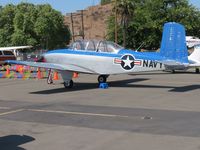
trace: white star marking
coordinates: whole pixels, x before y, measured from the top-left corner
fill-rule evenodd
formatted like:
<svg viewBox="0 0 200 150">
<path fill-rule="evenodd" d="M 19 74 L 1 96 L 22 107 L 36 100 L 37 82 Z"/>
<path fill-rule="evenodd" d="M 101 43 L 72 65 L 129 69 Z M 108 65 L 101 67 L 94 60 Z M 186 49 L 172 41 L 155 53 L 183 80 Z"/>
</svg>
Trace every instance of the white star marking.
<svg viewBox="0 0 200 150">
<path fill-rule="evenodd" d="M 127 65 L 128 66 L 131 68 L 131 64 L 133 61 L 134 60 L 130 60 L 129 55 L 126 60 L 123 60 L 124 64 L 124 69 Z"/>
</svg>

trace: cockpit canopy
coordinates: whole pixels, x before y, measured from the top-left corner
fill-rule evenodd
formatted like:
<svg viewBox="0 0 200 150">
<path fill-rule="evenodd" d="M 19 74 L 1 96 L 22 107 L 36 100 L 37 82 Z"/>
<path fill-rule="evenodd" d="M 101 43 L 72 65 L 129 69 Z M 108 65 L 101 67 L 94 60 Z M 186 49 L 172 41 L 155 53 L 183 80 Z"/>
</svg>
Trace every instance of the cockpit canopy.
<svg viewBox="0 0 200 150">
<path fill-rule="evenodd" d="M 113 42 L 109 41 L 105 41 L 91 40 L 78 40 L 74 42 L 70 45 L 69 49 L 77 50 L 88 51 L 101 52 L 114 53 L 118 53 L 119 50 L 124 49 L 124 48 Z"/>
</svg>

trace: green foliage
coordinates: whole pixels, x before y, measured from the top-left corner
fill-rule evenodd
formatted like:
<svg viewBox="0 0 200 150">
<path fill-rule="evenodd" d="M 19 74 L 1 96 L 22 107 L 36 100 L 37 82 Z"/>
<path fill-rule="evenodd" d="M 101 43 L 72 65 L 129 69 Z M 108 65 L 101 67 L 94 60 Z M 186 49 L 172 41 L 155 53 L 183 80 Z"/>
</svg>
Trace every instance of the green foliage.
<svg viewBox="0 0 200 150">
<path fill-rule="evenodd" d="M 123 46 L 126 47 L 127 41 L 126 43 L 127 35 L 126 37 L 127 33 L 128 26 L 131 20 L 131 17 L 134 16 L 134 12 L 136 3 L 136 1 L 130 0 L 119 0 L 117 1 L 116 1 L 115 5 L 115 9 L 118 15 L 121 19 L 120 21 L 121 23 L 123 35 Z"/>
<path fill-rule="evenodd" d="M 14 32 L 12 35 L 11 43 L 14 45 L 36 45 L 38 44 L 37 40 L 37 36 L 36 38 L 33 28 L 34 30 L 34 26 L 35 22 L 37 15 L 36 17 L 37 12 L 34 7 L 36 7 L 32 4 L 24 3 L 22 3 L 16 6 L 15 15 L 13 22 L 14 28 Z"/>
<path fill-rule="evenodd" d="M 39 47 L 45 49 L 49 49 L 60 48 L 65 47 L 68 43 L 70 39 L 70 33 L 68 27 L 64 25 L 64 18 L 61 13 L 51 8 L 51 6 L 47 4 L 43 5 L 35 5 L 28 3 L 22 3 L 16 6 L 12 5 L 7 5 L 0 9 L 0 46 L 23 45 L 31 45 Z"/>
<path fill-rule="evenodd" d="M 200 11 L 196 8 L 190 5 L 187 0 L 150 0 L 152 1 L 146 0 L 141 1 L 134 1 L 134 7 L 128 18 L 129 20 L 127 24 L 126 33 L 126 47 L 131 48 L 138 48 L 143 43 L 143 48 L 148 49 L 158 49 L 160 46 L 160 40 L 161 42 L 163 24 L 167 22 L 178 22 L 182 24 L 186 27 L 186 31 L 187 35 L 190 35 L 200 37 Z M 114 17 L 110 17 L 108 27 L 108 40 L 114 40 Z M 123 30 L 120 29 L 123 28 L 123 24 L 119 23 L 118 24 L 119 33 L 118 38 L 118 43 L 121 44 L 124 42 L 122 34 Z M 121 5 L 119 9 L 124 9 Z M 128 2 L 130 0 L 123 0 Z M 117 15 L 121 18 L 120 14 Z M 126 5 L 128 4 L 123 4 Z"/>
<path fill-rule="evenodd" d="M 101 0 L 101 5 L 104 5 L 112 2 L 112 0 Z"/>
<path fill-rule="evenodd" d="M 10 46 L 11 44 L 11 38 L 13 31 L 14 33 L 13 21 L 15 14 L 15 10 L 14 5 L 8 5 L 3 8 L 1 8 L 0 15 L 0 45 L 3 46 Z"/>
</svg>

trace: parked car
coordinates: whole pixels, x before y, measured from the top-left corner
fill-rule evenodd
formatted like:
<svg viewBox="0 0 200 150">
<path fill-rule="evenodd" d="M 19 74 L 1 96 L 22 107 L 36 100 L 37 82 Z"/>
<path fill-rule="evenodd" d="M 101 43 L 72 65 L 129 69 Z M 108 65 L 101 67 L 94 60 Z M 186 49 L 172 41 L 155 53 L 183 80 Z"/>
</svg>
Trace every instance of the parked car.
<svg viewBox="0 0 200 150">
<path fill-rule="evenodd" d="M 16 58 L 13 52 L 9 50 L 0 50 L 0 65 L 6 65 L 4 61 L 7 60 L 16 60 Z"/>
</svg>

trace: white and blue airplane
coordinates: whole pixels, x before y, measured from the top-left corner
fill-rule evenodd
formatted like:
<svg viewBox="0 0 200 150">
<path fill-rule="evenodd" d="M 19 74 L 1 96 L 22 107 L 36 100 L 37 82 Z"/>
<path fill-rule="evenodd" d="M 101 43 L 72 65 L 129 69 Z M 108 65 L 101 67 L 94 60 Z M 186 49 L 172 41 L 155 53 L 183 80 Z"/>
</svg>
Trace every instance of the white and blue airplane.
<svg viewBox="0 0 200 150">
<path fill-rule="evenodd" d="M 185 36 L 185 30 L 184 26 L 178 23 L 173 22 L 169 22 L 164 25 L 164 29 L 162 39 L 160 52 L 155 53 L 141 52 L 137 52 L 130 50 L 125 49 L 118 45 L 112 42 L 104 41 L 77 41 L 71 44 L 71 46 L 67 49 L 53 50 L 48 52 L 43 55 L 45 62 L 38 62 L 16 61 L 11 60 L 6 63 L 13 64 L 17 64 L 38 67 L 53 69 L 59 71 L 64 81 L 64 88 L 73 88 L 73 82 L 72 77 L 74 72 L 99 75 L 98 80 L 99 83 L 105 83 L 109 75 L 120 74 L 128 74 L 136 72 L 152 71 L 161 70 L 165 70 L 166 66 L 175 67 L 189 67 L 188 54 Z"/>
</svg>

